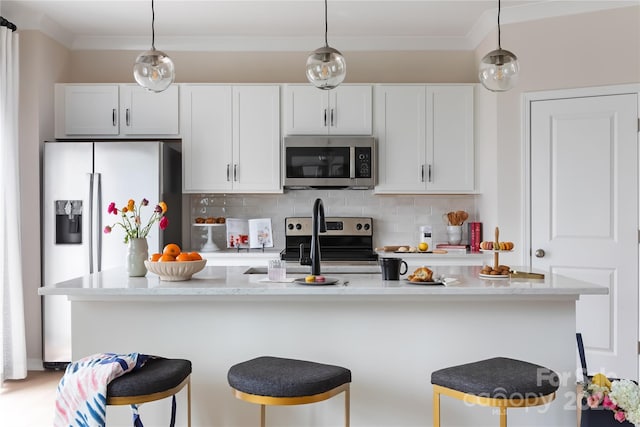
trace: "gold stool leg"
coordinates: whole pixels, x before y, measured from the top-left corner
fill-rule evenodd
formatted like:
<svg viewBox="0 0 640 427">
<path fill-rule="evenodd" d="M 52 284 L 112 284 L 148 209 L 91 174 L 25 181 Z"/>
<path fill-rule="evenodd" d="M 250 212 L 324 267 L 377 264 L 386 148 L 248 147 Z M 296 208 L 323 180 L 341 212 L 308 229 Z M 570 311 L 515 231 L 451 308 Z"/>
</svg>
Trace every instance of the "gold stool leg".
<svg viewBox="0 0 640 427">
<path fill-rule="evenodd" d="M 507 408 L 501 406 L 500 409 L 500 427 L 507 427 Z"/>
<path fill-rule="evenodd" d="M 266 425 L 266 406 L 263 404 L 261 404 L 261 427 L 265 427 Z"/>
<path fill-rule="evenodd" d="M 345 391 L 345 427 L 349 427 L 350 425 L 350 387 L 348 384 L 347 387 Z"/>
<path fill-rule="evenodd" d="M 188 427 L 191 427 L 191 386 L 190 377 L 189 380 L 187 384 L 187 405 L 188 415 Z"/>
<path fill-rule="evenodd" d="M 433 396 L 433 427 L 440 427 L 440 393 L 435 390 L 435 388 L 434 387 Z"/>
</svg>

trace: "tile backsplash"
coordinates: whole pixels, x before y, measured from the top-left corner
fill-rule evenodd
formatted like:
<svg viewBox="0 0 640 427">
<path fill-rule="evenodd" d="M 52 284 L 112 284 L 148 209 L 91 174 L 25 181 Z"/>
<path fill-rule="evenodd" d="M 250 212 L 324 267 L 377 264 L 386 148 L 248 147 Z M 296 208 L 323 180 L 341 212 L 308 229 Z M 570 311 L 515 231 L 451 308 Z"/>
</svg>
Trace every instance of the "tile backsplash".
<svg viewBox="0 0 640 427">
<path fill-rule="evenodd" d="M 446 242 L 445 223 L 442 218 L 445 213 L 454 210 L 464 210 L 470 214 L 467 222 L 477 220 L 476 195 L 375 195 L 372 190 L 294 190 L 279 194 L 189 194 L 190 220 L 192 224 L 196 217 L 257 218 L 271 218 L 275 248 L 284 248 L 284 222 L 286 217 L 297 216 L 311 216 L 313 203 L 316 198 L 322 198 L 326 216 L 359 216 L 372 217 L 374 221 L 374 246 L 409 244 L 414 245 L 419 242 L 419 226 L 424 225 L 433 225 L 433 243 Z M 197 250 L 206 242 L 207 230 L 203 227 L 190 227 L 190 246 Z M 226 247 L 225 227 L 214 228 L 213 240 L 221 248 Z M 466 230 L 462 241 L 467 241 Z"/>
</svg>

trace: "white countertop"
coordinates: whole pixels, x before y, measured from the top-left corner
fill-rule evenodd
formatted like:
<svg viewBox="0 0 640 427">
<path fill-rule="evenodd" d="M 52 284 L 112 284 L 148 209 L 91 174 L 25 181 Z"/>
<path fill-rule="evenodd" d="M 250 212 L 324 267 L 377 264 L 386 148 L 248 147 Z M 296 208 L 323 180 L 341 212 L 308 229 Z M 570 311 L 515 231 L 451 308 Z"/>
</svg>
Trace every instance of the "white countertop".
<svg viewBox="0 0 640 427">
<path fill-rule="evenodd" d="M 389 296 L 414 297 L 418 296 L 473 297 L 524 296 L 528 298 L 565 296 L 577 298 L 585 294 L 608 294 L 608 288 L 557 275 L 545 275 L 545 280 L 527 279 L 482 279 L 478 277 L 480 266 L 466 266 L 434 267 L 434 277 L 442 276 L 446 278 L 447 286 L 420 285 L 411 283 L 404 279 L 397 281 L 383 281 L 379 273 L 350 273 L 356 266 L 323 266 L 323 276 L 340 279 L 337 284 L 324 286 L 293 283 L 275 283 L 265 282 L 266 274 L 243 274 L 249 267 L 233 266 L 223 267 L 209 266 L 193 276 L 191 280 L 174 282 L 162 281 L 155 275 L 149 272 L 146 277 L 129 278 L 123 268 L 117 268 L 39 288 L 38 295 L 67 295 L 71 299 L 108 300 L 134 298 L 186 297 L 193 298 L 232 296 L 283 296 L 292 297 L 327 296 Z M 288 277 L 304 277 L 305 274 L 288 272 Z M 375 271 L 378 266 L 369 266 L 363 271 Z"/>
</svg>

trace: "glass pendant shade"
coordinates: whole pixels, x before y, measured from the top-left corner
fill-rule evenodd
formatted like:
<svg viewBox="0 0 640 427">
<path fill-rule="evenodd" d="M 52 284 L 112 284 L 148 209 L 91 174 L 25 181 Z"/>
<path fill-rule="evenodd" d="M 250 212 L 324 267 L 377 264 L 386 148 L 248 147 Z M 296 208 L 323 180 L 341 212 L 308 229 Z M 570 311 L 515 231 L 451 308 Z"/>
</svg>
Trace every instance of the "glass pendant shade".
<svg viewBox="0 0 640 427">
<path fill-rule="evenodd" d="M 342 54 L 337 50 L 328 46 L 317 49 L 308 57 L 306 65 L 306 74 L 309 82 L 320 89 L 329 90 L 335 88 L 344 81 L 346 74 L 346 63 Z"/>
<path fill-rule="evenodd" d="M 485 88 L 491 91 L 498 92 L 503 92 L 512 89 L 517 83 L 519 72 L 519 64 L 516 55 L 509 51 L 502 49 L 498 49 L 490 52 L 482 58 L 479 69 L 479 79 Z"/>
<path fill-rule="evenodd" d="M 137 83 L 144 88 L 150 91 L 159 92 L 166 90 L 174 81 L 175 77 L 175 71 L 173 61 L 163 52 L 154 48 L 144 52 L 138 56 L 134 65 L 134 77 Z"/>
</svg>

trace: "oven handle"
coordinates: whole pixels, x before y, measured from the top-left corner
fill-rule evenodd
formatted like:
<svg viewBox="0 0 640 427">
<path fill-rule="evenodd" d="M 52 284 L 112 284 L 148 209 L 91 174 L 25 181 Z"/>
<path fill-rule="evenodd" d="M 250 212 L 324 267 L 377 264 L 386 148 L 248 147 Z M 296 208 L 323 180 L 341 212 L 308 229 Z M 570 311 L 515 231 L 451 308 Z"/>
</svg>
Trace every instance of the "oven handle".
<svg viewBox="0 0 640 427">
<path fill-rule="evenodd" d="M 350 175 L 350 179 L 355 179 L 356 177 L 356 167 L 355 150 L 355 146 L 350 146 Z"/>
</svg>

